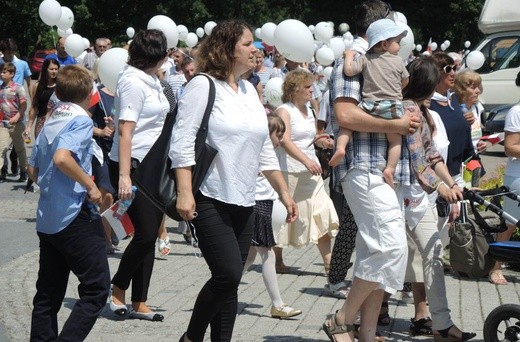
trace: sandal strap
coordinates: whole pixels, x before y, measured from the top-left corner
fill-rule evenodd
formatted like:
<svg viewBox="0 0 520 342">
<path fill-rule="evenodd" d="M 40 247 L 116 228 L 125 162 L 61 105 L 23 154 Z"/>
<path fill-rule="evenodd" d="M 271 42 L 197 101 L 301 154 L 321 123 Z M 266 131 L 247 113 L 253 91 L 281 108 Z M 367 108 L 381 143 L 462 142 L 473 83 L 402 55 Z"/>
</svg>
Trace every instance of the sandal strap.
<svg viewBox="0 0 520 342">
<path fill-rule="evenodd" d="M 330 320 L 330 325 L 328 330 L 331 335 L 340 334 L 342 334 L 355 331 L 355 326 L 352 324 L 347 324 L 339 325 L 336 323 L 336 319 L 335 314 L 332 314 L 328 316 L 329 322 Z"/>
</svg>

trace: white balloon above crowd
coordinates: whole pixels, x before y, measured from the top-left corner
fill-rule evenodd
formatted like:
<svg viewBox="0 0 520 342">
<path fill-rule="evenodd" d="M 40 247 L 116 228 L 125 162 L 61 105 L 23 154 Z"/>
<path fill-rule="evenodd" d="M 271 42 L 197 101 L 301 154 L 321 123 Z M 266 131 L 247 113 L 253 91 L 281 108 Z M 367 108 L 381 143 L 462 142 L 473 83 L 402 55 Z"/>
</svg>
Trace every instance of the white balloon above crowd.
<svg viewBox="0 0 520 342">
<path fill-rule="evenodd" d="M 267 48 L 273 47 L 287 59 L 297 62 L 311 62 L 315 60 L 330 72 L 334 60 L 341 57 L 346 49 L 353 48 L 354 38 L 347 23 L 342 23 L 337 27 L 342 36 L 334 36 L 334 23 L 329 21 L 323 21 L 313 25 L 307 25 L 296 19 L 287 19 L 278 24 L 269 21 L 254 30 L 255 37 L 261 40 Z M 39 16 L 46 25 L 56 26 L 58 35 L 65 38 L 65 49 L 72 57 L 77 57 L 91 44 L 88 40 L 72 30 L 74 22 L 74 14 L 68 7 L 62 6 L 55 0 L 43 0 L 39 7 Z M 168 48 L 176 48 L 180 40 L 189 48 L 194 48 L 204 36 L 209 36 L 217 25 L 215 21 L 209 21 L 192 32 L 184 25 L 177 25 L 172 19 L 165 15 L 156 15 L 148 21 L 147 28 L 161 30 L 166 36 Z M 109 88 L 114 87 L 117 76 L 126 63 L 128 56 L 124 49 L 109 49 L 100 60 L 100 77 Z M 414 35 L 404 14 L 400 12 L 394 12 L 394 21 L 408 33 L 401 39 L 399 56 L 407 62 L 413 51 L 420 52 L 424 49 L 420 43 L 416 45 Z M 465 50 L 467 68 L 477 69 L 482 66 L 484 58 L 481 52 Z M 430 54 L 438 48 L 445 52 L 450 46 L 450 41 L 446 40 L 439 45 L 430 39 L 423 54 Z M 266 90 L 266 96 L 275 101 L 281 88 L 281 83 L 277 80 L 270 83 Z M 136 30 L 130 26 L 125 31 L 129 39 L 133 38 Z M 467 50 L 472 44 L 467 40 L 463 45 Z"/>
</svg>

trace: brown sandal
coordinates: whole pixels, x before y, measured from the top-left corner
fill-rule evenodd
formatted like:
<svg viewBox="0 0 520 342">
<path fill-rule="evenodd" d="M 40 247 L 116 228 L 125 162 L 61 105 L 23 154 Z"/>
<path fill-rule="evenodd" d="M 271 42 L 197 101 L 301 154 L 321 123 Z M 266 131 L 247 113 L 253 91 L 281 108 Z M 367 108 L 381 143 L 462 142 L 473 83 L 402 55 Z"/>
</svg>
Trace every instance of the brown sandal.
<svg viewBox="0 0 520 342">
<path fill-rule="evenodd" d="M 332 314 L 327 316 L 327 320 L 324 322 L 322 326 L 324 331 L 327 335 L 331 341 L 336 342 L 336 338 L 333 336 L 339 334 L 343 334 L 351 332 L 355 332 L 355 325 L 351 324 L 338 325 L 336 321 L 336 314 Z"/>
</svg>

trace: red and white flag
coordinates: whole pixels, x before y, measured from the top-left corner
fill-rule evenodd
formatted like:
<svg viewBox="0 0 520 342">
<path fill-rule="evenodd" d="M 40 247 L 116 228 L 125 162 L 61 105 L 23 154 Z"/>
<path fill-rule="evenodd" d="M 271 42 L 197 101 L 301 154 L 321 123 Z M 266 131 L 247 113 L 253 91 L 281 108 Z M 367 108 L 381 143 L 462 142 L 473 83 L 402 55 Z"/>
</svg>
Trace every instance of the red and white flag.
<svg viewBox="0 0 520 342">
<path fill-rule="evenodd" d="M 95 81 L 93 87 L 92 92 L 92 96 L 89 104 L 89 108 L 91 108 L 98 104 L 100 101 L 100 95 L 96 84 Z"/>
<path fill-rule="evenodd" d="M 112 228 L 113 231 L 120 240 L 124 238 L 134 232 L 134 227 L 127 212 L 119 219 L 114 216 L 114 214 L 117 210 L 119 205 L 119 200 L 104 212 L 100 215 L 107 221 Z"/>
<path fill-rule="evenodd" d="M 483 136 L 479 139 L 481 140 L 488 141 L 494 145 L 503 141 L 505 137 L 505 135 L 502 131 L 502 133 L 497 133 L 489 135 Z"/>
</svg>

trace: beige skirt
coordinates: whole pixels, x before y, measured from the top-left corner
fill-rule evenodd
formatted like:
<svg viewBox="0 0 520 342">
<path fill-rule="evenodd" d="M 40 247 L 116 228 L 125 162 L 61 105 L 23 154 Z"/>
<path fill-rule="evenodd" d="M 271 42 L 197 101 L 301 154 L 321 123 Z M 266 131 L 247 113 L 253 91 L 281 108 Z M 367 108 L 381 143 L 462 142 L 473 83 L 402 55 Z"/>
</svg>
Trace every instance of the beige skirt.
<svg viewBox="0 0 520 342">
<path fill-rule="evenodd" d="M 332 201 L 324 189 L 324 183 L 321 176 L 313 176 L 310 172 L 292 173 L 282 172 L 287 183 L 290 193 L 298 207 L 299 214 L 298 218 L 294 223 L 286 224 L 281 227 L 273 227 L 277 246 L 282 247 L 292 246 L 297 248 L 304 247 L 311 243 L 317 244 L 319 238 L 327 234 L 333 238 L 337 235 L 339 224 L 339 220 Z"/>
</svg>

